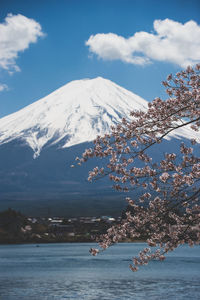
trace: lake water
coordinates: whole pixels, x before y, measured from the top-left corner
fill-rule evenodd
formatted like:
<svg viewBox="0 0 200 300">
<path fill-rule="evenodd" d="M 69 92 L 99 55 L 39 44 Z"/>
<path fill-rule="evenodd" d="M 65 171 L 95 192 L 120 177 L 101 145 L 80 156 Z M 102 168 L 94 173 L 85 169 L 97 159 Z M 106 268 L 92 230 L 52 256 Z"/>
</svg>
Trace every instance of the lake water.
<svg viewBox="0 0 200 300">
<path fill-rule="evenodd" d="M 154 261 L 147 266 L 142 267 L 139 271 L 134 273 L 128 269 L 132 257 L 146 245 L 142 243 L 129 244 L 125 243 L 114 246 L 96 257 L 92 257 L 89 253 L 89 248 L 95 244 L 42 244 L 38 247 L 35 245 L 0 245 L 0 300 L 62 300 L 66 299 L 107 300 L 146 300 L 173 300 L 188 299 L 195 300 L 200 299 L 200 247 L 189 248 L 188 246 L 181 246 L 175 252 L 169 253 L 166 260 L 162 262 Z"/>
</svg>

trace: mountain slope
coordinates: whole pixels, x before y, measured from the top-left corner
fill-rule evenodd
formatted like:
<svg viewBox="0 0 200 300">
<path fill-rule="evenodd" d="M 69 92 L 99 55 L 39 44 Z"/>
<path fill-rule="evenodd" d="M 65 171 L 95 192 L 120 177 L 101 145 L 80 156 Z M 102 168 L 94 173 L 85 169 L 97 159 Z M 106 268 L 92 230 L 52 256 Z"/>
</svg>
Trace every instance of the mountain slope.
<svg viewBox="0 0 200 300">
<path fill-rule="evenodd" d="M 139 109 L 143 110 L 147 108 L 148 102 L 140 97 L 108 80 L 98 77 L 99 78 L 74 81 L 69 83 L 47 96 L 22 109 L 17 112 L 0 119 L 0 209 L 6 209 L 10 207 L 20 210 L 25 213 L 46 215 L 47 208 L 52 208 L 52 214 L 79 215 L 120 214 L 122 208 L 125 204 L 124 197 L 112 190 L 110 181 L 106 179 L 92 184 L 87 182 L 88 171 L 98 164 L 95 159 L 90 160 L 81 167 L 70 168 L 76 156 L 81 156 L 85 149 L 92 146 L 91 141 L 98 136 L 109 132 L 110 125 L 117 124 L 123 117 L 128 118 L 131 109 Z M 181 128 L 175 132 L 151 152 L 153 158 L 160 159 L 164 152 L 177 152 L 181 140 L 186 142 L 199 134 L 188 128 Z"/>
<path fill-rule="evenodd" d="M 83 142 L 92 141 L 96 136 L 108 132 L 111 125 L 116 124 L 125 116 L 128 117 L 131 109 L 145 109 L 148 103 L 140 97 L 120 87 L 108 80 L 98 77 L 99 78 L 75 81 L 71 82 L 60 88 L 46 97 L 26 107 L 15 113 L 0 119 L 0 144 L 16 139 L 20 139 L 32 148 L 35 157 L 39 155 L 42 148 L 46 145 L 52 145 L 62 141 L 62 147 L 69 147 Z"/>
<path fill-rule="evenodd" d="M 101 135 L 109 132 L 111 125 L 119 123 L 123 116 L 129 119 L 129 114 L 132 109 L 139 109 L 143 110 L 147 108 L 147 101 L 127 90 L 117 85 L 109 80 L 98 77 L 99 78 L 73 81 L 58 89 L 49 95 L 20 110 L 17 112 L 0 119 L 0 145 L 17 139 L 22 141 L 29 146 L 34 151 L 34 159 L 39 155 L 43 147 L 53 145 L 61 142 L 60 146 L 64 148 L 72 146 L 77 144 L 94 140 L 97 135 Z M 177 138 L 190 136 L 195 138 L 197 134 L 187 128 L 183 128 L 178 130 L 171 135 Z"/>
</svg>

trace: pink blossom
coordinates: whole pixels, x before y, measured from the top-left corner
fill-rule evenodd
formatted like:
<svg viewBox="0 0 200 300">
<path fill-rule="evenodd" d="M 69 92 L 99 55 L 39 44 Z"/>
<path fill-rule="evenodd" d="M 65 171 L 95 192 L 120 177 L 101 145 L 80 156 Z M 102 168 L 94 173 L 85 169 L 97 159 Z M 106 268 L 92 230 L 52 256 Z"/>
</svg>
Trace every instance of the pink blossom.
<svg viewBox="0 0 200 300">
<path fill-rule="evenodd" d="M 180 144 L 180 153 L 165 153 L 161 161 L 154 162 L 148 152 L 153 146 L 158 148 L 163 139 L 176 129 L 189 125 L 194 131 L 198 132 L 200 128 L 200 63 L 195 68 L 189 67 L 185 70 L 178 72 L 174 77 L 171 73 L 163 83 L 169 97 L 165 101 L 158 97 L 149 103 L 146 111 L 139 111 L 133 110 L 130 115 L 131 121 L 123 118 L 120 124 L 111 127 L 111 133 L 95 139 L 93 148 L 86 149 L 81 158 L 76 158 L 78 164 L 82 164 L 95 157 L 102 163 L 102 157 L 108 161 L 102 166 L 97 166 L 89 172 L 88 181 L 106 176 L 114 183 L 113 187 L 118 191 L 126 193 L 130 190 L 137 190 L 137 199 L 125 198 L 132 209 L 127 211 L 121 222 L 113 226 L 104 234 L 96 238 L 102 251 L 114 244 L 127 238 L 136 239 L 145 237 L 151 250 L 145 248 L 134 258 L 130 268 L 134 272 L 138 270 L 140 266 L 145 265 L 152 259 L 163 261 L 167 252 L 175 250 L 180 245 L 186 243 L 192 246 L 200 243 L 200 190 L 199 186 L 200 178 L 200 159 L 198 151 L 193 151 L 193 146 L 199 147 L 197 140 L 191 138 L 191 147 L 183 143 Z M 97 255 L 100 250 L 92 248 L 90 251 L 92 255 Z M 138 159 L 141 164 L 136 166 Z M 158 249 L 154 249 L 155 245 Z"/>
</svg>

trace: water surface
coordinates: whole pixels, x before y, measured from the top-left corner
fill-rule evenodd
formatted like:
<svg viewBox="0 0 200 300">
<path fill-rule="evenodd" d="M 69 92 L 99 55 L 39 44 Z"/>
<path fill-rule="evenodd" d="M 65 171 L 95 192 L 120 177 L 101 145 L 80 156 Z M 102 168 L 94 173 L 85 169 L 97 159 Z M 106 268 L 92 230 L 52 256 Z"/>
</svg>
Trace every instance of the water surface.
<svg viewBox="0 0 200 300">
<path fill-rule="evenodd" d="M 66 299 L 105 300 L 133 300 L 146 299 L 150 300 L 189 299 L 195 300 L 200 299 L 200 247 L 189 248 L 188 246 L 181 246 L 175 252 L 169 253 L 166 260 L 162 262 L 156 261 L 151 262 L 148 266 L 142 267 L 139 272 L 133 273 L 128 267 L 131 261 L 131 257 L 137 254 L 146 245 L 142 243 L 130 244 L 120 244 L 110 248 L 96 257 L 89 256 L 89 248 L 95 244 L 80 243 L 82 244 L 42 244 L 38 247 L 35 245 L 0 245 L 0 300 L 62 300 Z"/>
</svg>

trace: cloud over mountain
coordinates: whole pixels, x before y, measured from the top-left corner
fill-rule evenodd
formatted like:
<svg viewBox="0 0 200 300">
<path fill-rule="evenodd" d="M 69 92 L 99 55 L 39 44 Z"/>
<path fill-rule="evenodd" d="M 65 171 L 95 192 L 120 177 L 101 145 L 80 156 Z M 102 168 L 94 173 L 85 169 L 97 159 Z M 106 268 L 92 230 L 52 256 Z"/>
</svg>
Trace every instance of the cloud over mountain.
<svg viewBox="0 0 200 300">
<path fill-rule="evenodd" d="M 12 73 L 20 70 L 16 63 L 16 61 L 19 52 L 23 52 L 25 50 L 29 48 L 30 43 L 36 43 L 39 37 L 44 35 L 40 24 L 34 20 L 26 17 L 20 14 L 15 15 L 10 14 L 9 13 L 5 19 L 5 22 L 0 24 L 0 68 Z"/>
<path fill-rule="evenodd" d="M 132 36 L 128 38 L 112 33 L 99 33 L 95 35 L 91 35 L 89 39 L 86 42 L 90 52 L 105 60 L 120 60 L 126 63 L 140 65 L 144 65 L 153 61 L 169 62 L 184 67 L 198 63 L 200 60 L 200 26 L 195 21 L 191 20 L 184 24 L 168 19 L 163 20 L 155 20 L 153 24 L 154 29 L 154 33 L 142 32 L 144 31 L 137 32 Z"/>
</svg>

